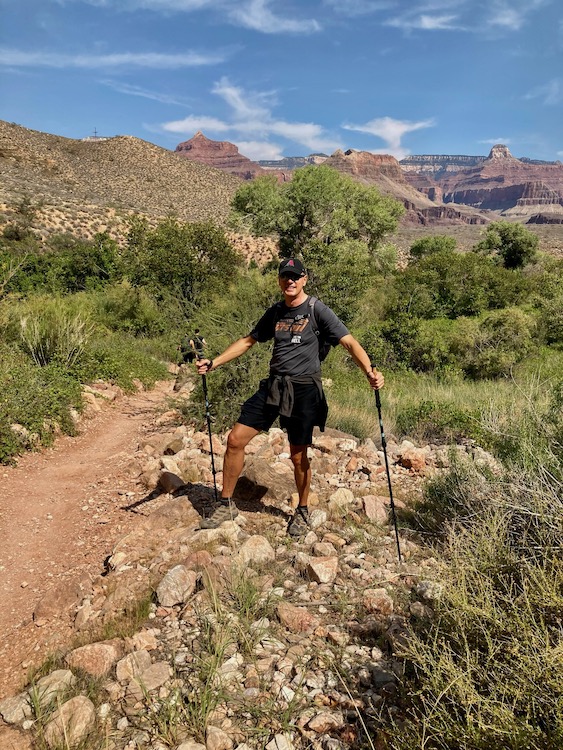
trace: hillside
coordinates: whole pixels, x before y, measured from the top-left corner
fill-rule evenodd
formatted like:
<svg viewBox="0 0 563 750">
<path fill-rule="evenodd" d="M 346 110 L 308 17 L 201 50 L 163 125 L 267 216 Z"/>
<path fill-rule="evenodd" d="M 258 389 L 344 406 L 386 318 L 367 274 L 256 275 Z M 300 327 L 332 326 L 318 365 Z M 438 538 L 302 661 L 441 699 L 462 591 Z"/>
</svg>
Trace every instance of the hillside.
<svg viewBox="0 0 563 750">
<path fill-rule="evenodd" d="M 213 168 L 184 159 L 172 152 L 136 138 L 125 136 L 95 141 L 80 141 L 31 130 L 0 120 L 0 211 L 5 211 L 19 202 L 24 195 L 29 195 L 34 203 L 43 203 L 38 222 L 43 233 L 69 231 L 88 237 L 98 231 L 108 230 L 115 235 L 126 217 L 134 212 L 156 218 L 173 215 L 182 220 L 197 221 L 213 220 L 222 223 L 227 219 L 230 201 L 240 182 L 238 178 Z"/>
</svg>

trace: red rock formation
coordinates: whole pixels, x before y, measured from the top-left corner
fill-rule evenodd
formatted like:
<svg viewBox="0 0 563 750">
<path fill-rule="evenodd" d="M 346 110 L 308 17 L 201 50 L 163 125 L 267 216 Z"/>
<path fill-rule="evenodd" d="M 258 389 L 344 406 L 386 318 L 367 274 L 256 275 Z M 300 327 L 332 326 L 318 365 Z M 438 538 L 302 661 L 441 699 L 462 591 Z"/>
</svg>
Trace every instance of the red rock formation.
<svg viewBox="0 0 563 750">
<path fill-rule="evenodd" d="M 468 205 L 482 209 L 505 211 L 520 215 L 537 213 L 538 207 L 544 205 L 559 206 L 563 197 L 563 163 L 535 163 L 514 158 L 507 147 L 499 144 L 493 147 L 488 157 L 470 168 L 460 168 L 454 171 L 432 173 L 426 170 L 421 173 L 413 172 L 414 162 L 408 164 L 408 170 L 405 174 L 407 182 L 431 197 L 440 193 L 432 193 L 432 187 L 443 190 L 443 202 Z"/>
<path fill-rule="evenodd" d="M 237 147 L 229 142 L 210 140 L 202 132 L 198 131 L 190 140 L 180 143 L 174 150 L 181 156 L 200 163 L 208 165 L 237 176 L 245 180 L 249 180 L 266 173 L 260 166 L 240 153 Z"/>
<path fill-rule="evenodd" d="M 407 210 L 402 223 L 429 225 L 440 224 L 483 224 L 489 220 L 470 208 L 461 209 L 444 206 L 441 202 L 441 194 L 439 186 L 430 186 L 428 198 L 408 183 L 398 161 L 392 155 L 373 154 L 369 152 L 349 150 L 345 152 L 338 150 L 323 163 L 343 173 L 362 183 L 377 187 L 382 193 L 393 196 L 404 204 Z M 440 200 L 435 203 L 433 195 Z"/>
</svg>

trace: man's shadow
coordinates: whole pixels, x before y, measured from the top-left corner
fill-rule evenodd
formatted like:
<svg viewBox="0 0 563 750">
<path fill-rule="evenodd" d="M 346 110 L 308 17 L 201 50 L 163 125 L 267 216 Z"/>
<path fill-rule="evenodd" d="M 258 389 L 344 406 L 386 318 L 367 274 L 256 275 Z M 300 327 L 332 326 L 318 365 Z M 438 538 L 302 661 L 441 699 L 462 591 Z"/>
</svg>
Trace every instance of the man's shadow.
<svg viewBox="0 0 563 750">
<path fill-rule="evenodd" d="M 184 483 L 182 479 L 176 475 L 167 472 L 164 486 L 160 484 L 145 496 L 128 505 L 122 506 L 122 510 L 138 513 L 138 508 L 158 498 L 163 494 L 170 494 L 173 498 L 186 497 L 190 501 L 196 511 L 203 517 L 207 517 L 214 508 L 215 500 L 215 489 L 200 483 Z M 233 496 L 233 502 L 239 511 L 250 513 L 267 513 L 287 520 L 289 514 L 273 505 L 263 502 L 263 498 L 267 495 L 268 488 L 253 482 L 243 475 L 237 482 Z"/>
</svg>

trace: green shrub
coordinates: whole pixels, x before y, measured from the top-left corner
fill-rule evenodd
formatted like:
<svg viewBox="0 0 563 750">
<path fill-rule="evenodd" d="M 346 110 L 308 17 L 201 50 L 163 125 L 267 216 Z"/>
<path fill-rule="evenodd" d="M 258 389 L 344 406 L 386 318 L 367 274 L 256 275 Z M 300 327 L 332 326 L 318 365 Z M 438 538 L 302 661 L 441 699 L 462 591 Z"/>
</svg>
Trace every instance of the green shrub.
<svg viewBox="0 0 563 750">
<path fill-rule="evenodd" d="M 118 385 L 126 391 L 131 392 L 135 390 L 134 380 L 139 379 L 146 388 L 153 387 L 156 380 L 165 380 L 168 376 L 166 363 L 158 360 L 142 349 L 135 340 L 125 335 L 115 334 L 108 334 L 100 337 L 93 336 L 79 358 L 69 370 L 78 381 L 84 383 L 89 383 L 99 379 Z"/>
<path fill-rule="evenodd" d="M 64 366 L 69 367 L 75 364 L 80 357 L 93 331 L 93 325 L 79 314 L 74 314 L 60 300 L 43 298 L 28 306 L 28 310 L 19 318 L 19 338 L 24 348 L 38 365 L 43 366 L 53 362 L 57 362 Z"/>
<path fill-rule="evenodd" d="M 416 263 L 397 273 L 389 294 L 386 316 L 389 320 L 397 313 L 405 313 L 422 318 L 474 316 L 490 309 L 496 309 L 515 304 L 524 296 L 531 283 L 523 274 L 502 268 L 491 259 L 471 252 L 462 254 L 446 250 L 440 250 L 422 258 Z"/>
<path fill-rule="evenodd" d="M 514 365 L 530 352 L 534 344 L 533 337 L 535 326 L 535 320 L 517 308 L 509 308 L 493 312 L 488 315 L 480 322 L 470 349 L 467 349 L 467 359 L 462 368 L 474 378 L 493 378 L 509 374 Z"/>
<path fill-rule="evenodd" d="M 519 224 L 514 224 L 504 221 L 492 222 L 487 226 L 484 239 L 474 247 L 477 252 L 497 255 L 506 269 L 516 269 L 521 268 L 535 259 L 539 242 L 539 237 Z"/>
<path fill-rule="evenodd" d="M 472 438 L 480 435 L 478 414 L 457 406 L 453 403 L 424 400 L 416 405 L 407 406 L 398 410 L 396 417 L 396 427 L 401 434 L 408 435 L 421 442 L 441 442 L 450 443 L 457 442 L 463 438 Z"/>
<path fill-rule="evenodd" d="M 9 463 L 16 454 L 35 445 L 35 440 L 44 445 L 49 444 L 59 428 L 68 434 L 74 434 L 75 426 L 71 414 L 71 409 L 81 409 L 81 392 L 80 385 L 57 361 L 42 367 L 35 364 L 22 352 L 5 344 L 0 344 L 0 463 Z M 11 429 L 12 424 L 20 425 L 26 430 L 18 434 Z"/>
<path fill-rule="evenodd" d="M 436 252 L 445 251 L 449 252 L 455 250 L 457 243 L 454 237 L 446 235 L 432 235 L 420 239 L 411 244 L 410 251 L 411 256 L 416 259 Z"/>
</svg>

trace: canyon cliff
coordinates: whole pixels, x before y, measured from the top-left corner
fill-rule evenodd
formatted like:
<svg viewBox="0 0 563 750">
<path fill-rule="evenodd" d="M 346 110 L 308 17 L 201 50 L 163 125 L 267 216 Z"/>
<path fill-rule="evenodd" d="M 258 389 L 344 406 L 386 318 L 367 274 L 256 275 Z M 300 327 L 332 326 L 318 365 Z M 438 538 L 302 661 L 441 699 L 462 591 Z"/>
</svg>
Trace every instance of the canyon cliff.
<svg viewBox="0 0 563 750">
<path fill-rule="evenodd" d="M 436 200 L 440 199 L 447 204 L 462 204 L 483 210 L 499 211 L 508 216 L 525 218 L 537 213 L 563 215 L 563 165 L 559 162 L 546 162 L 515 158 L 504 144 L 496 144 L 487 157 L 436 157 L 428 156 L 408 157 L 400 163 L 409 184 L 427 196 Z"/>
<path fill-rule="evenodd" d="M 261 175 L 274 173 L 283 181 L 278 171 L 269 170 L 267 171 L 258 164 L 240 153 L 237 146 L 227 141 L 215 141 L 208 138 L 199 130 L 192 138 L 179 144 L 175 150 L 178 155 L 199 163 L 216 168 L 245 180 L 250 180 Z"/>
</svg>

